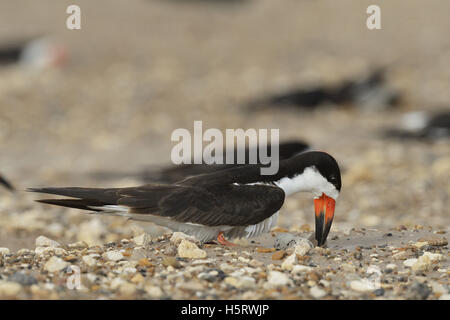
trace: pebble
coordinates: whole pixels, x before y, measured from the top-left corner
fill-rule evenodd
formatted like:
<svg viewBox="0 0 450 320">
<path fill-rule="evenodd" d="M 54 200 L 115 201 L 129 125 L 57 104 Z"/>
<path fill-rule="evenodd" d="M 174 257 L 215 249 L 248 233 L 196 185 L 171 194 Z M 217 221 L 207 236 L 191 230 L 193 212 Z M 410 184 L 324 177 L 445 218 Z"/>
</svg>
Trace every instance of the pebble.
<svg viewBox="0 0 450 320">
<path fill-rule="evenodd" d="M 82 241 L 77 241 L 79 242 L 72 243 L 68 245 L 68 248 L 73 249 L 84 249 L 89 247 L 89 246 L 86 242 Z"/>
<path fill-rule="evenodd" d="M 180 263 L 178 261 L 175 257 L 164 257 L 162 263 L 163 265 L 167 267 L 172 266 L 174 268 L 178 268 L 180 267 Z"/>
<path fill-rule="evenodd" d="M 178 246 L 182 241 L 182 240 L 186 240 L 197 244 L 201 243 L 194 237 L 181 232 L 174 232 L 171 237 L 170 240 L 170 242 Z"/>
<path fill-rule="evenodd" d="M 349 273 L 354 273 L 356 272 L 356 268 L 353 264 L 349 263 L 343 263 L 340 268 L 342 269 L 342 271 Z"/>
<path fill-rule="evenodd" d="M 424 254 L 417 259 L 416 259 L 415 263 L 411 266 L 413 271 L 416 272 L 428 271 L 428 270 L 432 269 L 434 263 L 435 263 L 442 260 L 443 256 L 440 254 L 436 254 L 428 252 L 425 252 Z"/>
<path fill-rule="evenodd" d="M 62 270 L 68 266 L 69 264 L 60 258 L 56 257 L 57 256 L 53 256 L 45 263 L 44 268 L 46 270 L 49 272 L 57 272 Z"/>
<path fill-rule="evenodd" d="M 406 299 L 415 300 L 419 300 L 417 299 L 423 300 L 427 298 L 430 294 L 431 290 L 426 284 L 418 282 L 414 282 L 409 288 L 405 295 Z"/>
<path fill-rule="evenodd" d="M 194 281 L 187 281 L 189 282 L 185 282 L 177 283 L 176 287 L 183 290 L 193 291 L 195 292 L 204 290 L 203 286 L 200 282 Z"/>
<path fill-rule="evenodd" d="M 282 287 L 292 285 L 292 280 L 285 274 L 281 272 L 277 271 L 270 271 L 267 278 L 267 283 L 264 285 L 269 288 L 278 287 Z"/>
<path fill-rule="evenodd" d="M 288 256 L 283 262 L 281 266 L 282 269 L 284 270 L 291 271 L 293 268 L 296 263 L 297 265 L 297 255 L 295 254 L 291 254 L 293 255 Z"/>
<path fill-rule="evenodd" d="M 132 277 L 130 281 L 133 283 L 137 284 L 142 283 L 145 279 L 140 273 L 136 273 L 136 275 Z"/>
<path fill-rule="evenodd" d="M 4 247 L 0 247 L 0 256 L 4 255 L 8 255 L 10 252 L 10 250 L 9 249 Z"/>
<path fill-rule="evenodd" d="M 361 292 L 365 292 L 372 291 L 377 289 L 375 283 L 367 279 L 361 279 L 359 280 L 354 280 L 350 282 L 350 288 L 355 291 Z"/>
<path fill-rule="evenodd" d="M 294 265 L 291 271 L 292 274 L 296 274 L 309 272 L 313 270 L 313 268 L 308 266 L 300 265 Z"/>
<path fill-rule="evenodd" d="M 326 291 L 322 289 L 317 286 L 313 286 L 310 290 L 310 295 L 314 298 L 316 299 L 320 299 L 327 295 Z"/>
<path fill-rule="evenodd" d="M 403 262 L 404 266 L 408 267 L 412 267 L 418 260 L 417 258 L 410 258 L 412 259 L 408 259 Z"/>
<path fill-rule="evenodd" d="M 248 266 L 255 267 L 260 267 L 264 266 L 264 263 L 261 261 L 255 259 L 251 259 L 253 260 L 250 260 L 248 264 L 250 265 Z"/>
<path fill-rule="evenodd" d="M 386 272 L 387 270 L 391 270 L 387 272 L 391 272 L 396 269 L 397 269 L 397 265 L 395 264 L 387 264 L 385 268 Z"/>
<path fill-rule="evenodd" d="M 284 250 L 279 250 L 281 251 L 278 251 L 272 254 L 272 260 L 279 260 L 283 259 L 286 253 Z"/>
<path fill-rule="evenodd" d="M 8 281 L 4 281 L 0 280 L 0 297 L 10 297 L 8 298 L 16 297 L 22 289 L 22 287 L 19 283 Z"/>
<path fill-rule="evenodd" d="M 139 246 L 144 246 L 151 242 L 152 240 L 151 236 L 145 232 L 139 235 L 134 237 L 133 240 L 134 243 Z"/>
<path fill-rule="evenodd" d="M 124 258 L 123 254 L 119 251 L 115 250 L 111 250 L 104 253 L 103 256 L 106 260 L 113 261 L 118 261 L 123 259 Z"/>
<path fill-rule="evenodd" d="M 125 282 L 121 284 L 119 288 L 119 293 L 124 296 L 131 296 L 135 294 L 136 292 L 136 287 L 135 285 L 128 282 Z"/>
<path fill-rule="evenodd" d="M 307 254 L 313 247 L 312 243 L 308 240 L 303 238 L 296 242 L 294 252 L 296 255 L 303 256 Z"/>
<path fill-rule="evenodd" d="M 16 282 L 24 286 L 30 286 L 38 283 L 37 279 L 33 276 L 23 272 L 17 271 L 19 272 L 16 272 L 8 278 L 8 281 L 15 282 Z"/>
<path fill-rule="evenodd" d="M 152 285 L 148 285 L 144 287 L 145 292 L 152 298 L 157 299 L 163 298 L 164 294 L 160 287 Z"/>
<path fill-rule="evenodd" d="M 262 253 L 270 253 L 276 251 L 276 249 L 274 248 L 268 248 L 258 247 L 256 250 L 257 252 Z"/>
<path fill-rule="evenodd" d="M 38 255 L 52 254 L 52 253 L 56 255 L 66 255 L 67 253 L 67 251 L 62 248 L 58 247 L 36 247 L 35 249 L 35 253 Z"/>
<path fill-rule="evenodd" d="M 36 238 L 35 242 L 35 246 L 38 247 L 59 247 L 61 246 L 58 242 L 48 238 L 44 236 L 40 236 Z"/>
<path fill-rule="evenodd" d="M 204 250 L 198 248 L 196 244 L 187 240 L 183 239 L 178 247 L 178 255 L 183 258 L 191 258 L 195 259 L 202 258 L 206 258 L 207 254 Z"/>
<path fill-rule="evenodd" d="M 93 266 L 97 264 L 97 257 L 101 257 L 97 254 L 92 254 L 90 255 L 86 255 L 82 257 L 82 261 L 87 265 L 89 266 Z"/>
<path fill-rule="evenodd" d="M 256 286 L 256 282 L 254 278 L 252 277 L 246 276 L 243 276 L 239 277 L 225 277 L 224 282 L 239 289 L 248 289 L 253 288 Z"/>
</svg>

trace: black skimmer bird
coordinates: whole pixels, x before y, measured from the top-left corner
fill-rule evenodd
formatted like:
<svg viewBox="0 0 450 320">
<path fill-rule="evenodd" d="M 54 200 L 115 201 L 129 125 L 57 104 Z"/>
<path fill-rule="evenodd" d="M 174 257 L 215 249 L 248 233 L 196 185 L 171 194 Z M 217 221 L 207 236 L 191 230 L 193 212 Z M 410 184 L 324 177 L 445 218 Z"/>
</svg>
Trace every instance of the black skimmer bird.
<svg viewBox="0 0 450 320">
<path fill-rule="evenodd" d="M 1 175 L 0 176 L 0 184 L 4 186 L 6 188 L 11 191 L 14 191 L 15 190 L 12 184 Z"/>
<path fill-rule="evenodd" d="M 384 136 L 387 137 L 409 139 L 431 139 L 450 138 L 450 111 L 441 111 L 433 113 L 428 113 L 421 111 L 407 113 L 403 118 L 402 118 L 398 129 L 389 129 L 384 132 Z"/>
<path fill-rule="evenodd" d="M 157 169 L 152 169 L 142 170 L 141 172 L 129 174 L 123 173 L 99 172 L 94 174 L 94 177 L 101 179 L 105 179 L 118 178 L 126 176 L 135 177 L 142 181 L 147 182 L 170 184 L 180 181 L 188 177 L 222 170 L 244 165 L 249 164 L 250 154 L 253 150 L 257 155 L 256 163 L 261 163 L 261 161 L 258 148 L 245 148 L 245 164 L 237 164 L 237 153 L 235 148 L 234 153 L 234 164 L 225 164 L 227 150 L 224 150 L 223 164 L 184 164 Z M 306 142 L 298 140 L 292 140 L 290 141 L 286 141 L 279 144 L 279 159 L 282 160 L 287 159 L 293 156 L 306 151 L 310 148 Z M 271 152 L 271 145 L 267 145 L 267 154 L 270 158 Z"/>
<path fill-rule="evenodd" d="M 66 48 L 56 43 L 45 37 L 38 37 L 32 39 L 13 41 L 8 43 L 0 44 L 0 66 L 2 65 L 19 64 L 30 67 L 40 69 L 47 67 L 58 67 L 62 65 L 67 61 L 68 55 Z"/>
<path fill-rule="evenodd" d="M 400 100 L 400 94 L 386 86 L 385 81 L 385 71 L 382 69 L 378 69 L 369 74 L 365 77 L 355 80 L 348 80 L 337 86 L 331 87 L 320 86 L 307 89 L 295 89 L 257 101 L 253 102 L 249 104 L 249 110 L 256 110 L 267 107 L 288 107 L 301 108 L 305 110 L 310 109 L 314 109 L 320 106 L 329 104 L 338 105 L 355 105 L 363 108 L 370 109 L 378 108 L 386 106 L 394 106 L 398 104 Z"/>
<path fill-rule="evenodd" d="M 303 153 L 280 162 L 279 171 L 274 175 L 261 175 L 260 169 L 263 165 L 258 164 L 241 166 L 206 174 L 194 176 L 170 185 L 149 184 L 144 186 L 123 188 L 79 188 L 75 187 L 57 188 L 48 187 L 27 189 L 29 191 L 70 197 L 70 199 L 42 199 L 37 201 L 43 203 L 87 210 L 100 214 L 109 214 L 123 216 L 131 219 L 151 222 L 192 235 L 204 243 L 216 239 L 222 245 L 232 245 L 225 238 L 253 237 L 269 231 L 276 223 L 279 211 L 287 196 L 300 192 L 310 192 L 314 199 L 316 230 L 315 236 L 319 246 L 325 243 L 334 217 L 335 203 L 341 189 L 341 176 L 338 164 L 332 156 L 323 152 L 312 151 Z"/>
</svg>

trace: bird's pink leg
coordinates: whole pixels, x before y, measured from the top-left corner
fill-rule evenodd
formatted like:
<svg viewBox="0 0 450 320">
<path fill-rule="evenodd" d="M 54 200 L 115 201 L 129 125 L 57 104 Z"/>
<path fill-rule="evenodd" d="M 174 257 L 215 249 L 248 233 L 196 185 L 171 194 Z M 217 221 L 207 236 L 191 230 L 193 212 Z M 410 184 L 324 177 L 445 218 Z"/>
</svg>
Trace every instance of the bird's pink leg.
<svg viewBox="0 0 450 320">
<path fill-rule="evenodd" d="M 224 238 L 223 232 L 219 232 L 218 236 L 217 237 L 217 241 L 221 244 L 225 246 L 237 246 L 236 244 L 228 241 Z"/>
</svg>

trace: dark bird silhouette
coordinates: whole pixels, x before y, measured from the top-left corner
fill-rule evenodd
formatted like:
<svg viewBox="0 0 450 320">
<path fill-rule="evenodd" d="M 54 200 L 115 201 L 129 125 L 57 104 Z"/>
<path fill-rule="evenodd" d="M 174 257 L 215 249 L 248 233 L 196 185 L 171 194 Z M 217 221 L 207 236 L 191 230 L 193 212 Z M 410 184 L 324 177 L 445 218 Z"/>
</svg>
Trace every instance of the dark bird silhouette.
<svg viewBox="0 0 450 320">
<path fill-rule="evenodd" d="M 287 196 L 300 192 L 308 192 L 312 194 L 314 201 L 316 224 L 316 238 L 320 246 L 324 244 L 329 233 L 334 215 L 335 203 L 341 189 L 341 176 L 339 167 L 335 159 L 327 153 L 314 151 L 302 153 L 280 162 L 278 172 L 273 175 L 261 175 L 262 164 L 252 164 L 234 167 L 207 174 L 197 175 L 169 185 L 150 184 L 138 187 L 120 188 L 30 188 L 29 191 L 71 197 L 67 199 L 48 199 L 36 200 L 42 203 L 88 210 L 97 214 L 109 214 L 123 216 L 131 219 L 151 222 L 192 235 L 205 242 L 217 239 L 220 244 L 231 245 L 224 237 L 234 238 L 239 237 L 253 237 L 266 232 L 276 225 L 278 213 Z"/>
<path fill-rule="evenodd" d="M 251 152 L 255 152 L 257 155 L 257 163 L 261 163 L 261 161 L 258 148 L 245 148 L 245 164 L 237 164 L 237 153 L 235 148 L 234 153 L 234 164 L 226 164 L 226 156 L 227 150 L 224 150 L 223 155 L 223 164 L 185 164 L 168 166 L 163 168 L 155 169 L 146 169 L 136 173 L 129 173 L 98 172 L 93 174 L 93 176 L 98 179 L 110 179 L 128 177 L 133 177 L 145 182 L 153 182 L 169 184 L 182 180 L 188 177 L 206 173 L 210 173 L 246 164 L 249 164 L 249 156 Z M 279 144 L 279 160 L 287 159 L 295 155 L 308 150 L 309 146 L 305 141 L 293 140 L 291 141 L 286 141 Z M 271 145 L 267 145 L 267 155 L 271 157 Z"/>
</svg>

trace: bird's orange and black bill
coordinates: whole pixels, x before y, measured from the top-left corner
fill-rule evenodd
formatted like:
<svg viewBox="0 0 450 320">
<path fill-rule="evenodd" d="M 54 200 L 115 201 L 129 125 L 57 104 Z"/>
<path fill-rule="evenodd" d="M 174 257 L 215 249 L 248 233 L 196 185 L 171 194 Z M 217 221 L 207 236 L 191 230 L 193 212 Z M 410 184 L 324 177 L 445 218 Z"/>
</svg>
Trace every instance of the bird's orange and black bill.
<svg viewBox="0 0 450 320">
<path fill-rule="evenodd" d="M 330 230 L 334 215 L 335 205 L 335 200 L 323 193 L 322 196 L 318 198 L 314 199 L 315 213 L 315 217 L 316 233 L 315 237 L 318 243 L 318 246 L 322 246 L 326 241 L 328 234 Z"/>
</svg>

